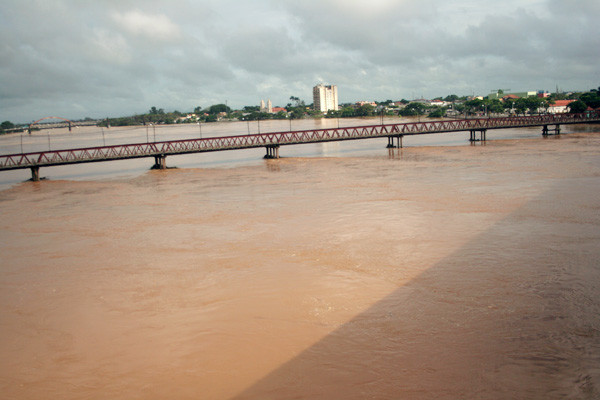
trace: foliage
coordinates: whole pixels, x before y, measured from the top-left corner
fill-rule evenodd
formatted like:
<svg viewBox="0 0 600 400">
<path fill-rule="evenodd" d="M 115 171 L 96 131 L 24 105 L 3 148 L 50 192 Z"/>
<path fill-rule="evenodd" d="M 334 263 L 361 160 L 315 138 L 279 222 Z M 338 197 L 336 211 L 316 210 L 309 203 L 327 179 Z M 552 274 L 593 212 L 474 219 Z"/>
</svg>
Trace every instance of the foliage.
<svg viewBox="0 0 600 400">
<path fill-rule="evenodd" d="M 161 109 L 158 109 L 154 106 L 150 108 L 149 114 L 152 115 L 164 115 L 164 111 L 161 107 Z"/>
<path fill-rule="evenodd" d="M 410 116 L 425 115 L 427 111 L 429 108 L 428 106 L 422 103 L 415 102 L 411 102 L 405 107 L 401 110 L 399 112 L 400 115 L 405 116 Z"/>
<path fill-rule="evenodd" d="M 442 107 L 436 106 L 428 115 L 428 117 L 435 118 L 439 118 L 444 117 L 446 113 L 446 109 Z"/>
<path fill-rule="evenodd" d="M 360 106 L 355 110 L 355 116 L 361 117 L 374 115 L 375 108 L 372 105 L 368 104 L 364 104 Z"/>
<path fill-rule="evenodd" d="M 207 113 L 211 115 L 215 115 L 223 112 L 228 113 L 231 111 L 230 107 L 224 104 L 217 104 L 209 107 L 206 111 Z"/>
<path fill-rule="evenodd" d="M 15 128 L 15 126 L 12 122 L 8 121 L 5 121 L 0 124 L 0 128 L 2 131 Z"/>
<path fill-rule="evenodd" d="M 586 104 L 586 106 L 593 108 L 593 109 L 600 108 L 600 93 L 594 89 L 595 90 L 582 94 L 579 98 L 579 100 Z"/>
<path fill-rule="evenodd" d="M 582 113 L 586 111 L 588 107 L 584 101 L 580 100 L 576 100 L 568 105 L 569 111 L 571 113 Z"/>
</svg>

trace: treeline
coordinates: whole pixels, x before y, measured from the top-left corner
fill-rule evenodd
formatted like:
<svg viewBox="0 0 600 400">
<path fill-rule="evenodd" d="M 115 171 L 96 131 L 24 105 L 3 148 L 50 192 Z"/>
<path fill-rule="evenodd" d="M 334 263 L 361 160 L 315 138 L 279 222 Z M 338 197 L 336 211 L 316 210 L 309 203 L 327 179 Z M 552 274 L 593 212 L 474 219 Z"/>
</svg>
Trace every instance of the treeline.
<svg viewBox="0 0 600 400">
<path fill-rule="evenodd" d="M 100 122 L 97 126 L 125 126 L 157 124 L 171 124 L 189 122 L 216 122 L 220 114 L 224 114 L 229 115 L 231 108 L 224 104 L 217 104 L 204 109 L 200 107 L 196 107 L 192 113 L 183 113 L 179 111 L 165 112 L 163 108 L 158 109 L 153 106 L 148 113 L 124 117 L 112 118 L 108 118 Z"/>
</svg>

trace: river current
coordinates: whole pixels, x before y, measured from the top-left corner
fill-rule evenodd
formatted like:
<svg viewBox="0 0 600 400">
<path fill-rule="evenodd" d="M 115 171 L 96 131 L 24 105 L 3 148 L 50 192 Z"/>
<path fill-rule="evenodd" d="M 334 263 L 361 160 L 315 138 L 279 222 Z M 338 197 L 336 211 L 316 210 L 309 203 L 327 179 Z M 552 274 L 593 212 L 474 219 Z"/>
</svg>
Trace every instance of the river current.
<svg viewBox="0 0 600 400">
<path fill-rule="evenodd" d="M 562 126 L 563 136 L 541 138 L 541 128 L 488 131 L 488 142 L 469 145 L 467 132 L 404 138 L 404 149 L 386 149 L 387 139 L 378 139 L 281 147 L 279 160 L 263 160 L 264 149 L 167 157 L 167 165 L 176 169 L 150 171 L 152 158 L 40 169 L 41 182 L 27 182 L 29 171 L 0 172 L 0 391 L 6 399 L 392 399 L 599 399 L 600 393 L 600 129 L 583 126 Z M 74 128 L 0 137 L 0 154 L 143 141 L 256 133 L 260 127 L 254 122 L 139 128 Z M 293 129 L 361 125 L 379 120 L 293 120 Z M 289 130 L 289 121 L 260 121 L 261 132 Z"/>
</svg>

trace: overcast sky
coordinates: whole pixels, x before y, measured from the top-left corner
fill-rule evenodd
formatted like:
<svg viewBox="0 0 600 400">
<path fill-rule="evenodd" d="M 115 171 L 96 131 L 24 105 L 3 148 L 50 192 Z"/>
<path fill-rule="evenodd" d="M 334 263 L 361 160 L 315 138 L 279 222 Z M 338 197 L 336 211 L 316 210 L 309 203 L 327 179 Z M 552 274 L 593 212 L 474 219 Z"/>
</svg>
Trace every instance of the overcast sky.
<svg viewBox="0 0 600 400">
<path fill-rule="evenodd" d="M 337 84 L 340 102 L 462 95 L 487 95 L 492 89 L 531 90 L 588 90 L 600 86 L 600 0 L 506 0 L 502 1 L 456 0 L 142 0 L 1 0 L 0 5 L 0 121 L 27 122 L 51 115 L 72 119 L 130 115 L 147 112 L 152 107 L 183 111 L 225 102 L 232 108 L 258 104 L 263 99 L 284 106 L 292 95 L 312 103 L 312 87 L 317 83 Z"/>
</svg>

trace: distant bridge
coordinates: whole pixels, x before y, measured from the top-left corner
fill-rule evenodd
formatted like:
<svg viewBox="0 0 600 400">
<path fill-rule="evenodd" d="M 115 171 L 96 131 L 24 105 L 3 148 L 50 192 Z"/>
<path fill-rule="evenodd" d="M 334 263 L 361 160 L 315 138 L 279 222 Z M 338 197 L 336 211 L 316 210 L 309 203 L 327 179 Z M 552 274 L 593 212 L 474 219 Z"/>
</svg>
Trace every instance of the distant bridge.
<svg viewBox="0 0 600 400">
<path fill-rule="evenodd" d="M 61 117 L 52 116 L 46 117 L 45 117 L 33 122 L 29 124 L 28 133 L 31 134 L 32 129 L 35 128 L 39 128 L 42 126 L 38 125 L 41 121 L 52 119 L 62 120 L 63 122 L 58 123 L 46 124 L 45 123 L 46 127 L 58 128 L 61 127 L 67 127 L 67 125 L 70 132 L 72 129 L 72 121 L 69 120 Z"/>
<path fill-rule="evenodd" d="M 470 131 L 470 141 L 486 141 L 486 130 L 541 126 L 543 135 L 560 134 L 560 124 L 600 123 L 600 114 L 597 110 L 580 114 L 562 114 L 514 117 L 465 119 L 389 124 L 280 132 L 197 139 L 193 139 L 69 149 L 4 155 L 0 156 L 0 171 L 31 168 L 33 181 L 39 180 L 39 168 L 41 167 L 148 157 L 154 157 L 155 161 L 153 168 L 162 169 L 166 168 L 166 157 L 173 155 L 265 147 L 266 153 L 265 158 L 279 158 L 279 146 L 324 142 L 365 139 L 388 137 L 388 147 L 402 147 L 402 140 L 404 136 L 464 131 Z"/>
</svg>

